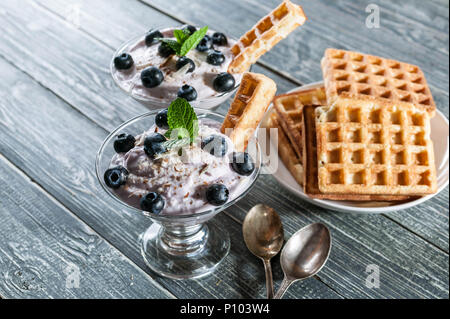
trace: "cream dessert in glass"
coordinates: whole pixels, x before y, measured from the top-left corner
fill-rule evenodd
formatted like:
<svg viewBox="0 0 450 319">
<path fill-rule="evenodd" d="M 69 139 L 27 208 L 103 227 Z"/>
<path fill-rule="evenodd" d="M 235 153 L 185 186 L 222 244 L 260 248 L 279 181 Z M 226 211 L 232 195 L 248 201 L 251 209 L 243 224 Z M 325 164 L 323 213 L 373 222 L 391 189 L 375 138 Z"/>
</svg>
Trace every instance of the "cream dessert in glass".
<svg viewBox="0 0 450 319">
<path fill-rule="evenodd" d="M 233 58 L 231 50 L 236 41 L 228 37 L 223 33 L 210 30 L 206 27 L 199 29 L 193 26 L 182 26 L 169 28 L 155 29 L 124 44 L 116 51 L 110 66 L 112 76 L 115 82 L 123 91 L 148 107 L 155 108 L 162 108 L 178 97 L 186 98 L 193 106 L 200 106 L 204 108 L 212 108 L 222 103 L 233 93 L 240 83 L 243 74 L 228 74 L 228 68 Z"/>
<path fill-rule="evenodd" d="M 255 142 L 250 146 L 247 153 L 236 152 L 230 139 L 219 131 L 224 117 L 207 110 L 195 109 L 195 113 L 174 110 L 171 105 L 168 110 L 153 111 L 135 118 L 123 124 L 109 135 L 99 151 L 96 162 L 96 173 L 101 184 L 110 196 L 128 208 L 143 214 L 151 219 L 155 223 L 140 237 L 142 254 L 147 265 L 158 274 L 175 279 L 196 278 L 209 274 L 218 266 L 228 253 L 230 245 L 228 233 L 218 221 L 211 220 L 216 214 L 230 206 L 246 195 L 255 182 L 260 171 L 261 157 L 259 145 Z M 176 124 L 170 114 L 191 114 L 187 121 L 181 120 Z M 191 129 L 190 119 L 199 121 L 197 126 Z M 175 130 L 174 126 L 184 126 L 185 130 Z"/>
</svg>

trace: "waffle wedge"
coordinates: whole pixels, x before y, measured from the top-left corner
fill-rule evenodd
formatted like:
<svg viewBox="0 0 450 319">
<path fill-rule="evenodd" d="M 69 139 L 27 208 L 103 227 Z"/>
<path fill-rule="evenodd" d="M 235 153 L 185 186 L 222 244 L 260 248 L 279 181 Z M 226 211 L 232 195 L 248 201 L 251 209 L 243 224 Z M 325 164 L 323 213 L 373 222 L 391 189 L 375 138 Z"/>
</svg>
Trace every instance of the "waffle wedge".
<svg viewBox="0 0 450 319">
<path fill-rule="evenodd" d="M 357 99 L 340 97 L 331 108 L 319 107 L 315 109 L 316 121 L 318 168 L 318 183 L 321 193 L 373 195 L 415 195 L 419 196 L 436 192 L 437 187 L 433 148 L 433 144 L 430 138 L 430 121 L 429 114 L 424 110 L 411 104 L 398 102 L 394 103 L 368 98 L 361 98 Z"/>
<path fill-rule="evenodd" d="M 304 157 L 302 161 L 304 169 L 303 182 L 304 192 L 311 198 L 346 201 L 401 201 L 409 199 L 409 196 L 399 195 L 370 195 L 348 194 L 326 194 L 321 192 L 319 188 L 318 181 L 317 143 L 316 134 L 315 110 L 318 106 L 306 105 L 303 109 L 303 120 L 304 129 L 303 140 L 303 151 Z"/>
<path fill-rule="evenodd" d="M 404 102 L 413 104 L 426 110 L 433 116 L 436 108 L 434 100 L 423 73 L 418 66 L 355 52 L 333 49 L 327 49 L 321 63 L 328 102 L 331 106 L 338 97 L 369 97 L 394 102 Z"/>
<path fill-rule="evenodd" d="M 288 169 L 292 175 L 299 185 L 303 185 L 303 167 L 300 159 L 295 152 L 293 146 L 287 136 L 284 130 L 279 123 L 277 114 L 273 112 L 270 116 L 266 124 L 266 128 L 273 128 L 277 129 L 278 135 L 278 154 L 284 164 Z"/>
<path fill-rule="evenodd" d="M 301 6 L 294 4 L 288 0 L 284 0 L 273 12 L 261 19 L 253 28 L 240 38 L 238 42 L 231 49 L 234 57 L 228 68 L 228 73 L 242 73 L 248 70 L 252 64 L 256 62 L 260 57 L 268 51 L 280 41 L 286 37 L 295 29 L 305 23 L 306 17 Z"/>
<path fill-rule="evenodd" d="M 303 105 L 326 105 L 326 96 L 324 86 L 318 88 L 304 91 L 286 94 L 277 96 L 273 101 L 274 107 L 279 119 L 279 123 L 286 133 L 298 157 L 302 160 L 303 154 L 302 137 Z"/>
<path fill-rule="evenodd" d="M 243 152 L 246 148 L 249 140 L 253 135 L 261 121 L 276 92 L 277 87 L 274 81 L 267 77 L 261 74 L 251 73 L 248 72 L 243 75 L 240 86 L 226 116 L 221 128 L 221 132 L 228 135 L 234 144 L 237 151 Z"/>
</svg>

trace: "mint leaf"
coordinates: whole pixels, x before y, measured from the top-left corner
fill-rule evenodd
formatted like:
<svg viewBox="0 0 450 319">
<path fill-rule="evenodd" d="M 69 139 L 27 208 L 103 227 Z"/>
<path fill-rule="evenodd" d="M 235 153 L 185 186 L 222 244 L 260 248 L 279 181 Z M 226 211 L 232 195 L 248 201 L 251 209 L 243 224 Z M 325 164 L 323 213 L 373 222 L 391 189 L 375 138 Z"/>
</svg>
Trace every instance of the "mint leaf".
<svg viewBox="0 0 450 319">
<path fill-rule="evenodd" d="M 173 131 L 176 131 L 178 138 L 185 138 L 189 137 L 192 144 L 198 134 L 198 119 L 196 114 L 192 106 L 184 98 L 178 98 L 172 102 L 168 109 L 168 117 L 169 131 L 166 133 L 166 137 L 169 132 L 170 138 Z"/>
<path fill-rule="evenodd" d="M 206 34 L 208 30 L 208 26 L 206 26 L 195 32 L 184 41 L 181 47 L 180 51 L 178 55 L 181 56 L 185 56 L 191 49 L 195 48 L 204 37 Z"/>
<path fill-rule="evenodd" d="M 184 30 L 174 30 L 174 35 L 180 45 L 181 45 L 189 38 L 190 34 L 191 33 L 186 33 L 186 31 Z"/>
</svg>

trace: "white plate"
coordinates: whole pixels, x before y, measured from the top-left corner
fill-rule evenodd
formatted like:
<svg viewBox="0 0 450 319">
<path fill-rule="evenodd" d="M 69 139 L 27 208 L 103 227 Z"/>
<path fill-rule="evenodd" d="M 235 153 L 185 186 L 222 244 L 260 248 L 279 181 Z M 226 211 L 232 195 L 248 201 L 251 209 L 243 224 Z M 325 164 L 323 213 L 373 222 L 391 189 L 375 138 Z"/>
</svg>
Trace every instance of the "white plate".
<svg viewBox="0 0 450 319">
<path fill-rule="evenodd" d="M 366 202 L 340 201 L 313 199 L 307 196 L 292 176 L 279 158 L 277 171 L 273 175 L 278 182 L 301 198 L 315 205 L 328 209 L 341 212 L 360 213 L 385 213 L 410 208 L 420 204 L 432 198 L 444 189 L 449 184 L 449 123 L 447 118 L 437 109 L 436 114 L 431 120 L 431 138 L 434 144 L 435 159 L 437 174 L 438 193 L 422 197 L 418 199 L 400 203 L 390 202 Z M 319 82 L 306 85 L 289 92 L 300 91 L 320 87 L 324 83 Z M 273 111 L 271 107 L 262 121 L 266 121 L 271 112 Z"/>
</svg>

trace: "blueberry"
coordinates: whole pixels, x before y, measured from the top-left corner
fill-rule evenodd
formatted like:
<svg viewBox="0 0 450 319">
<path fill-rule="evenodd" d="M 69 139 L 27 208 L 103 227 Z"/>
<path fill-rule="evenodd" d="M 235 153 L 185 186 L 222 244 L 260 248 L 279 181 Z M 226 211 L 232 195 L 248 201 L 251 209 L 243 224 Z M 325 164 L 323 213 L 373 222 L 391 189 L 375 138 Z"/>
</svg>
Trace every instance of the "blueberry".
<svg viewBox="0 0 450 319">
<path fill-rule="evenodd" d="M 114 64 L 117 70 L 125 70 L 129 69 L 133 66 L 134 62 L 132 57 L 130 54 L 126 53 L 122 53 L 122 54 L 114 58 Z"/>
<path fill-rule="evenodd" d="M 155 123 L 159 128 L 164 129 L 169 129 L 168 120 L 168 109 L 164 109 L 166 110 L 159 111 L 156 116 L 155 119 Z"/>
<path fill-rule="evenodd" d="M 142 197 L 140 201 L 140 206 L 142 210 L 155 214 L 159 214 L 163 209 L 165 205 L 165 201 L 163 197 L 158 193 L 154 192 L 151 192 Z"/>
<path fill-rule="evenodd" d="M 179 90 L 178 93 L 178 97 L 186 99 L 188 101 L 192 101 L 197 99 L 197 91 L 191 86 L 187 85 L 183 85 Z"/>
<path fill-rule="evenodd" d="M 191 35 L 197 31 L 197 28 L 194 26 L 190 25 L 186 25 L 187 26 L 183 27 L 183 30 L 188 30 Z"/>
<path fill-rule="evenodd" d="M 158 48 L 158 52 L 161 56 L 165 58 L 165 57 L 169 57 L 170 55 L 175 54 L 175 52 L 167 43 L 163 42 L 162 42 Z"/>
<path fill-rule="evenodd" d="M 229 195 L 229 191 L 225 185 L 221 184 L 214 184 L 210 186 L 209 186 L 207 190 L 206 191 L 206 195 L 207 201 L 211 204 L 215 206 L 219 206 L 226 203 L 228 201 Z"/>
<path fill-rule="evenodd" d="M 185 66 L 186 64 L 190 64 L 190 68 L 187 71 L 187 73 L 192 72 L 194 71 L 196 66 L 195 65 L 194 61 L 184 56 L 178 59 L 176 63 L 176 69 L 178 70 Z"/>
<path fill-rule="evenodd" d="M 157 133 L 153 133 L 151 134 L 145 138 L 144 143 L 144 150 L 145 152 L 149 157 L 154 158 L 156 154 L 161 154 L 167 151 L 166 147 L 162 143 L 167 140 L 166 139 L 162 134 Z"/>
<path fill-rule="evenodd" d="M 163 135 L 159 133 L 150 133 L 146 138 L 147 141 L 152 142 L 164 142 L 166 141 L 166 137 Z"/>
<path fill-rule="evenodd" d="M 218 135 L 211 135 L 202 140 L 201 147 L 204 150 L 217 157 L 222 157 L 227 153 L 228 147 L 226 139 L 222 136 Z"/>
<path fill-rule="evenodd" d="M 241 175 L 249 176 L 254 170 L 255 166 L 251 158 L 248 154 L 249 153 L 234 153 L 233 155 L 233 159 L 231 165 L 234 171 Z"/>
<path fill-rule="evenodd" d="M 235 85 L 235 80 L 233 76 L 231 74 L 224 72 L 225 73 L 221 73 L 214 79 L 213 84 L 214 89 L 218 92 L 228 92 L 234 89 Z"/>
<path fill-rule="evenodd" d="M 205 37 L 201 40 L 196 49 L 201 52 L 205 52 L 211 49 L 212 47 L 212 40 L 210 36 L 209 35 L 205 35 Z"/>
<path fill-rule="evenodd" d="M 159 38 L 164 38 L 164 35 L 158 30 L 151 30 L 146 34 L 145 41 L 146 45 L 149 46 L 150 46 L 158 42 L 158 41 L 154 39 Z"/>
<path fill-rule="evenodd" d="M 221 65 L 225 60 L 225 57 L 222 52 L 216 50 L 212 50 L 208 52 L 207 59 L 206 59 L 209 64 L 217 66 Z"/>
<path fill-rule="evenodd" d="M 213 43 L 220 46 L 224 46 L 228 44 L 228 41 L 226 36 L 225 35 L 225 34 L 219 32 L 215 32 L 212 37 Z"/>
<path fill-rule="evenodd" d="M 120 186 L 125 184 L 127 180 L 129 173 L 123 166 L 118 166 L 113 168 L 112 168 L 105 171 L 104 176 L 104 180 L 107 186 L 114 189 L 118 189 Z"/>
<path fill-rule="evenodd" d="M 164 78 L 164 76 L 162 72 L 156 67 L 152 66 L 147 68 L 142 71 L 141 76 L 142 84 L 147 88 L 153 88 L 159 85 L 163 82 Z"/>
<path fill-rule="evenodd" d="M 133 148 L 135 144 L 135 137 L 132 135 L 123 133 L 117 136 L 115 141 L 114 142 L 114 148 L 117 153 L 126 152 L 127 152 Z"/>
</svg>

